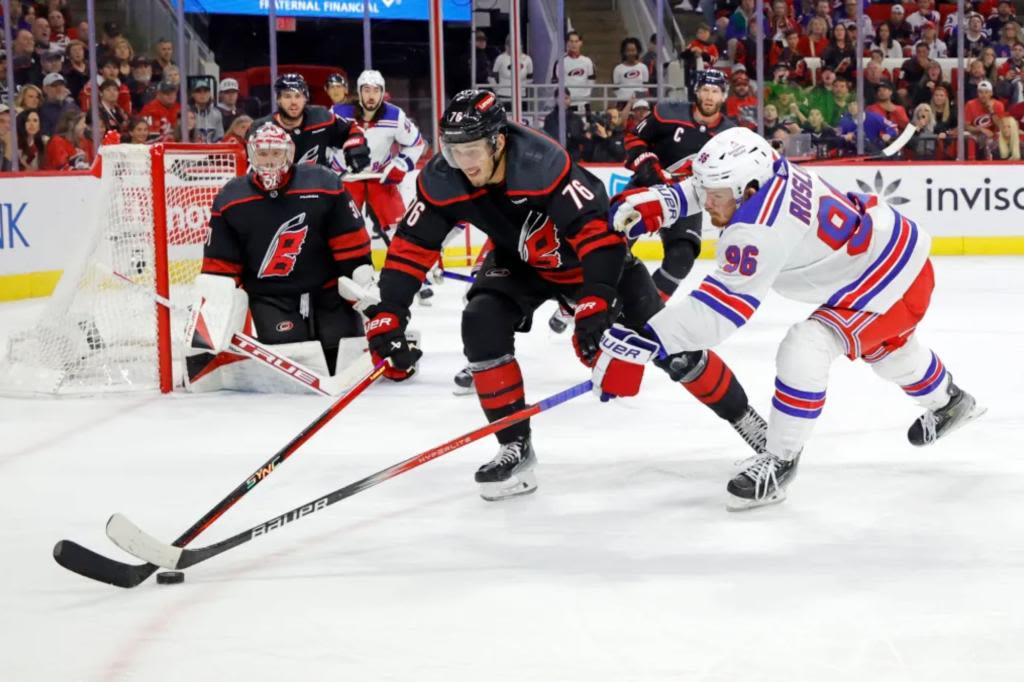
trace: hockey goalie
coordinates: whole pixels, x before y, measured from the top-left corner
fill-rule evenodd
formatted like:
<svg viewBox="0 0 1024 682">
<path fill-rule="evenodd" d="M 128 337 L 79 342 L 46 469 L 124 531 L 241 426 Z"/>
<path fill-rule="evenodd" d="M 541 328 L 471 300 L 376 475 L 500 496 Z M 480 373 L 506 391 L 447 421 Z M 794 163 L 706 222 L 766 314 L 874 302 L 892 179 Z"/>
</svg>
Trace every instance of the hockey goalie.
<svg viewBox="0 0 1024 682">
<path fill-rule="evenodd" d="M 287 377 L 231 351 L 232 337 L 240 331 L 255 337 L 279 354 L 314 371 L 333 375 L 366 349 L 360 310 L 377 300 L 370 245 L 360 213 L 334 173 L 321 165 L 295 164 L 295 145 L 287 132 L 273 123 L 264 123 L 250 138 L 247 145 L 250 172 L 226 183 L 213 202 L 209 237 L 204 248 L 202 271 L 196 281 L 197 299 L 193 304 L 187 332 L 186 384 L 190 391 L 228 389 L 276 392 L 294 390 Z"/>
</svg>

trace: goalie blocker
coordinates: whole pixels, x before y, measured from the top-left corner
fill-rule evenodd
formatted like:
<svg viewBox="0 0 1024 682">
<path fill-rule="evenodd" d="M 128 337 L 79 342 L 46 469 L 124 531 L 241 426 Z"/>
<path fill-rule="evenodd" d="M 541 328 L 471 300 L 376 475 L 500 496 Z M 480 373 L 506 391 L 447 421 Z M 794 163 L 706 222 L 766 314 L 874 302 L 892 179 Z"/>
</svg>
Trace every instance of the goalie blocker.
<svg viewBox="0 0 1024 682">
<path fill-rule="evenodd" d="M 197 280 L 197 297 L 188 336 L 187 379 L 189 390 L 237 389 L 277 391 L 289 386 L 267 370 L 226 351 L 233 333 L 243 331 L 274 347 L 277 352 L 317 371 L 332 374 L 365 348 L 361 316 L 339 292 L 339 279 L 372 270 L 369 241 L 361 216 L 335 174 L 320 166 L 294 164 L 295 146 L 287 132 L 269 122 L 255 131 L 247 145 L 251 171 L 228 182 L 214 199 L 210 222 L 211 234 L 204 250 L 202 273 Z"/>
</svg>

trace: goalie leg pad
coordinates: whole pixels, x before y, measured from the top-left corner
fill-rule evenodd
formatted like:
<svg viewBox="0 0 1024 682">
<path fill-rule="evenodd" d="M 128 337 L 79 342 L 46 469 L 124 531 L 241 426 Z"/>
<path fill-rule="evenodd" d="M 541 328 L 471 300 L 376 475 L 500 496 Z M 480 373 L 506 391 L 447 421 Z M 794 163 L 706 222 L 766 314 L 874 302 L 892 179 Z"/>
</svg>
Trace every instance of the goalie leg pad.
<svg viewBox="0 0 1024 682">
<path fill-rule="evenodd" d="M 192 307 L 192 314 L 186 334 L 186 342 L 191 349 L 219 353 L 227 349 L 234 333 L 242 330 L 245 325 L 248 312 L 248 297 L 245 291 L 236 287 L 233 278 L 203 273 L 196 278 L 197 299 Z"/>
</svg>

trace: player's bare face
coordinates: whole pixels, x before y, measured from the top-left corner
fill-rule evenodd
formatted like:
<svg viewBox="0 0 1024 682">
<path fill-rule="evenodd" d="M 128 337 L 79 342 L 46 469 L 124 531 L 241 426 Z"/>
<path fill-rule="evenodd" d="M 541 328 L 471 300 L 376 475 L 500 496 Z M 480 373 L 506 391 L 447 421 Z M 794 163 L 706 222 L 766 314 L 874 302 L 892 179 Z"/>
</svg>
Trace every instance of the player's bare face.
<svg viewBox="0 0 1024 682">
<path fill-rule="evenodd" d="M 714 226 L 719 227 L 724 227 L 728 225 L 737 207 L 736 201 L 733 197 L 731 189 L 725 188 L 704 189 L 705 195 L 704 208 L 708 213 Z"/>
<path fill-rule="evenodd" d="M 482 139 L 469 142 L 444 145 L 444 155 L 449 164 L 463 172 L 471 184 L 475 187 L 482 187 L 490 180 L 494 172 L 495 156 L 489 140 Z"/>
<path fill-rule="evenodd" d="M 332 102 L 336 104 L 341 103 L 348 97 L 348 91 L 346 87 L 339 84 L 328 86 L 327 93 Z"/>
<path fill-rule="evenodd" d="M 279 111 L 283 114 L 282 118 L 296 122 L 301 118 L 303 110 L 306 105 L 306 97 L 300 92 L 293 90 L 287 90 L 280 93 L 278 97 L 278 103 Z"/>
<path fill-rule="evenodd" d="M 359 91 L 360 101 L 363 109 L 367 111 L 375 111 L 382 103 L 384 92 L 379 86 L 363 85 Z"/>
<path fill-rule="evenodd" d="M 724 95 L 721 89 L 715 86 L 705 85 L 697 89 L 697 107 L 700 114 L 705 117 L 712 117 L 718 114 L 724 102 Z"/>
</svg>

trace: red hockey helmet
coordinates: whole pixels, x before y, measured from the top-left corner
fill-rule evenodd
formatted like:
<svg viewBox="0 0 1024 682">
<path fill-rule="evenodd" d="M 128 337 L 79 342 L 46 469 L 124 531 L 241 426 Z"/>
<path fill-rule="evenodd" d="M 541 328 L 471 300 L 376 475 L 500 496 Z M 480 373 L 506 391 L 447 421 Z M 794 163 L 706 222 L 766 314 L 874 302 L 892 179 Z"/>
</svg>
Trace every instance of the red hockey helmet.
<svg viewBox="0 0 1024 682">
<path fill-rule="evenodd" d="M 271 122 L 266 122 L 251 135 L 247 143 L 249 161 L 254 177 L 265 190 L 274 190 L 280 186 L 293 164 L 295 155 L 295 146 L 289 134 L 279 126 Z"/>
</svg>

